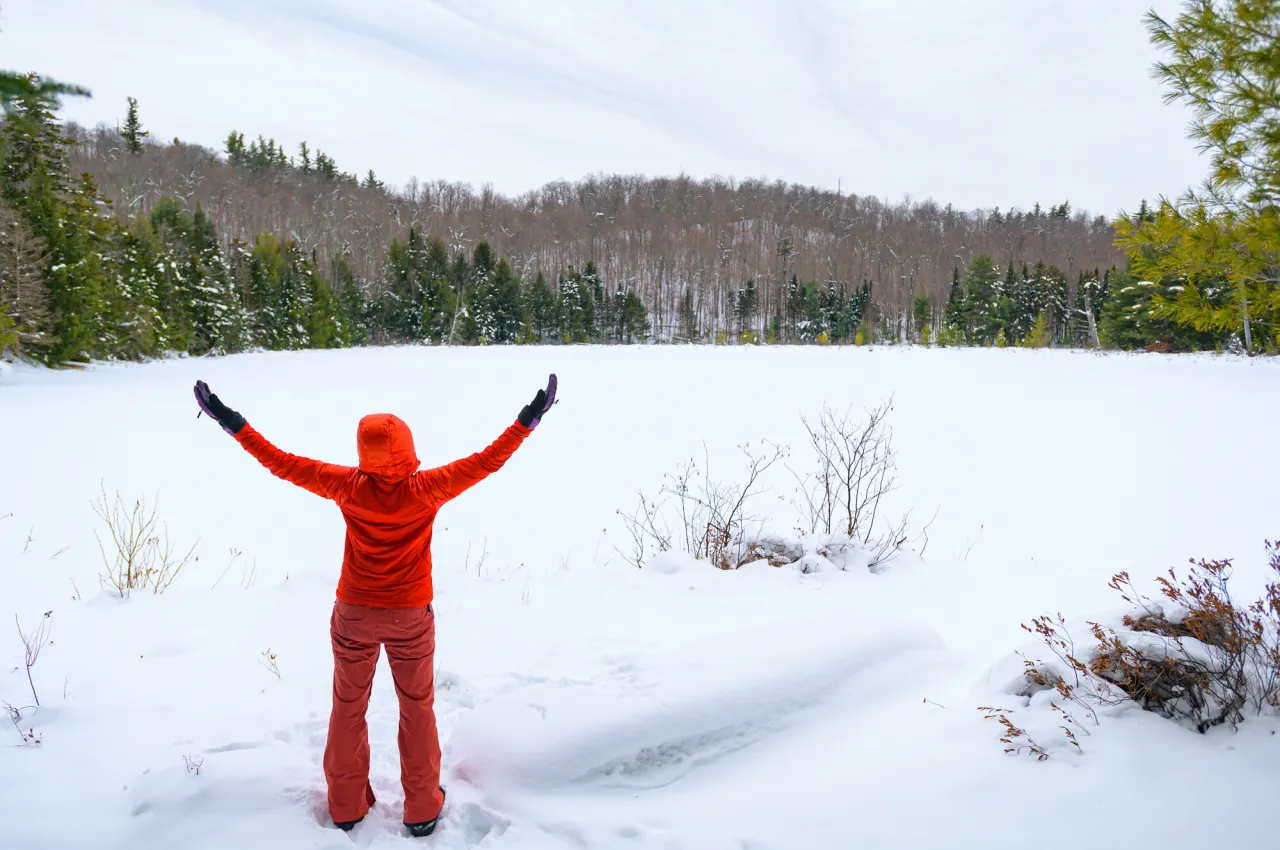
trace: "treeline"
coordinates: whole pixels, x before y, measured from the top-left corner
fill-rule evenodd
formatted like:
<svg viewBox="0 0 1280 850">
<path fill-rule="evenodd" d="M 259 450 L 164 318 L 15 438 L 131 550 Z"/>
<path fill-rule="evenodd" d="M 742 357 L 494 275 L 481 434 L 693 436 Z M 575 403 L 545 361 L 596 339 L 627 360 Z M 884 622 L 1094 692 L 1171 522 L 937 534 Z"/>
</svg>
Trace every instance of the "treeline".
<svg viewBox="0 0 1280 850">
<path fill-rule="evenodd" d="M 1066 345 L 1181 348 L 1223 346 L 1224 333 L 1187 333 L 1153 313 L 1162 289 L 1137 282 L 1121 268 L 1111 225 L 1058 204 L 1049 210 L 962 213 L 930 203 L 889 205 L 877 200 L 775 183 L 611 177 L 551 185 L 513 199 L 444 182 L 389 191 L 371 170 L 362 179 L 341 170 L 331 157 L 304 144 L 291 156 L 276 141 L 230 133 L 220 153 L 187 143 L 150 141 L 132 98 L 121 127 L 87 130 L 57 121 L 55 95 L 33 85 L 8 97 L 0 139 L 0 347 L 52 362 L 105 358 L 143 358 L 167 352 L 206 353 L 400 343 L 694 342 L 819 343 L 924 342 L 948 345 Z"/>
</svg>

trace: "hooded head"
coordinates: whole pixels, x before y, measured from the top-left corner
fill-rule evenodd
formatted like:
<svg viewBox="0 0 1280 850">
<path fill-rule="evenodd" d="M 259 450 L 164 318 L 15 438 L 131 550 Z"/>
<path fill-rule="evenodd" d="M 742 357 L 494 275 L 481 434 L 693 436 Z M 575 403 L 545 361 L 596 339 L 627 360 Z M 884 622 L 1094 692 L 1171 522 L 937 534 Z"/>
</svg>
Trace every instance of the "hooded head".
<svg viewBox="0 0 1280 850">
<path fill-rule="evenodd" d="M 384 413 L 365 416 L 359 423 L 357 437 L 359 468 L 365 473 L 386 480 L 401 480 L 409 477 L 419 468 L 420 462 L 416 454 L 412 434 L 407 424 L 396 416 Z"/>
</svg>

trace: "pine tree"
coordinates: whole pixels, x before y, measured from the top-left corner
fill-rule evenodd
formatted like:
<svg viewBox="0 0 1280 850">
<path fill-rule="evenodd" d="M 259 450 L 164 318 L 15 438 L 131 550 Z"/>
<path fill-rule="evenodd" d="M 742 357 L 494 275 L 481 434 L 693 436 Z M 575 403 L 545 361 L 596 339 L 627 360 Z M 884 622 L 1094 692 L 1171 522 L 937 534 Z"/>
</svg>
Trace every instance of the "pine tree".
<svg viewBox="0 0 1280 850">
<path fill-rule="evenodd" d="M 758 303 L 758 293 L 753 279 L 749 279 L 745 285 L 737 291 L 734 308 L 734 314 L 739 335 L 743 335 L 754 324 Z"/>
<path fill-rule="evenodd" d="M 355 346 L 367 345 L 371 339 L 368 322 L 368 309 L 363 288 L 360 281 L 351 269 L 346 257 L 339 257 L 332 263 L 331 274 L 332 288 L 341 307 L 342 341 L 344 345 Z"/>
<path fill-rule="evenodd" d="M 633 289 L 626 292 L 621 309 L 622 321 L 622 341 L 629 345 L 635 342 L 644 342 L 648 337 L 650 326 L 646 307 L 642 299 L 636 291 Z"/>
<path fill-rule="evenodd" d="M 450 285 L 455 297 L 455 306 L 447 339 L 449 344 L 472 342 L 475 338 L 475 324 L 468 313 L 473 285 L 473 271 L 465 255 L 459 252 L 455 257 L 450 267 L 449 276 Z"/>
<path fill-rule="evenodd" d="M 39 351 L 50 363 L 84 359 L 111 354 L 110 324 L 106 320 L 110 283 L 115 275 L 110 266 L 114 221 L 100 213 L 106 205 L 89 174 L 72 180 L 66 150 L 69 143 L 62 133 L 53 110 L 55 103 L 52 95 L 41 93 L 38 81 L 11 101 L 0 132 L 0 152 L 4 161 L 0 174 L 0 192 L 36 236 L 44 240 L 50 257 L 45 277 L 54 321 Z"/>
<path fill-rule="evenodd" d="M 528 338 L 534 342 L 544 342 L 554 337 L 559 321 L 556 312 L 556 299 L 542 272 L 538 272 L 534 281 L 527 285 L 524 296 L 525 308 L 528 324 Z"/>
<path fill-rule="evenodd" d="M 307 142 L 304 141 L 299 144 L 299 169 L 305 174 L 310 174 L 312 171 L 312 165 L 311 154 Z"/>
<path fill-rule="evenodd" d="M 686 343 L 696 342 L 699 338 L 698 321 L 692 292 L 687 286 L 680 303 L 678 318 L 678 341 Z"/>
<path fill-rule="evenodd" d="M 967 339 L 973 344 L 986 345 L 993 342 L 999 327 L 995 310 L 1000 294 L 998 284 L 1000 276 L 989 254 L 979 254 L 973 258 L 968 267 L 965 280 L 966 295 L 965 299 L 964 326 Z"/>
<path fill-rule="evenodd" d="M 343 309 L 339 297 L 329 282 L 318 272 L 314 254 L 310 258 L 300 257 L 298 261 L 300 273 L 306 282 L 307 289 L 304 301 L 304 321 L 306 332 L 305 348 L 319 349 L 344 347 Z"/>
<path fill-rule="evenodd" d="M 505 259 L 499 259 L 490 274 L 485 275 L 477 285 L 473 305 L 474 318 L 478 329 L 479 342 L 485 343 L 506 344 L 516 341 L 524 321 L 519 282 Z"/>
<path fill-rule="evenodd" d="M 440 343 L 448 335 L 456 307 L 456 297 L 450 284 L 450 267 L 447 249 L 442 240 L 437 237 L 432 237 L 427 240 L 425 251 L 416 252 L 421 290 L 419 330 L 420 338 Z"/>
<path fill-rule="evenodd" d="M 1159 293 L 1152 304 L 1156 315 L 1211 337 L 1242 332 L 1245 348 L 1252 354 L 1254 324 L 1261 323 L 1273 336 L 1280 321 L 1280 213 L 1280 66 L 1275 45 L 1280 42 L 1280 3 L 1275 0 L 1236 0 L 1230 3 L 1189 0 L 1173 24 L 1151 11 L 1145 18 L 1151 41 L 1168 55 L 1155 69 L 1167 87 L 1167 99 L 1190 106 L 1194 116 L 1190 134 L 1212 157 L 1207 187 L 1176 205 L 1165 201 L 1151 219 L 1121 217 L 1117 224 L 1117 244 L 1128 254 L 1135 273 L 1150 281 L 1177 280 L 1177 289 L 1166 296 Z"/>
<path fill-rule="evenodd" d="M 820 301 L 820 322 L 824 336 L 824 341 L 839 342 L 843 339 L 848 329 L 844 325 L 844 317 L 847 298 L 843 283 L 839 281 L 828 280 L 821 286 Z"/>
<path fill-rule="evenodd" d="M 957 333 L 963 334 L 965 330 L 965 323 L 966 311 L 965 294 L 961 284 L 959 266 L 953 266 L 953 278 L 944 315 L 945 324 L 948 328 Z"/>
<path fill-rule="evenodd" d="M 43 343 L 49 320 L 49 297 L 44 278 L 48 257 L 44 241 L 33 234 L 19 214 L 0 198 L 0 356 L 11 346 L 20 359 L 24 348 Z"/>
<path fill-rule="evenodd" d="M 143 138 L 150 134 L 142 128 L 138 112 L 138 104 L 136 99 L 132 97 L 127 97 L 128 109 L 124 125 L 120 132 L 129 154 L 139 155 L 143 150 Z"/>
<path fill-rule="evenodd" d="M 232 130 L 224 142 L 224 150 L 229 164 L 241 167 L 247 165 L 247 151 L 245 146 L 243 133 Z"/>
<path fill-rule="evenodd" d="M 34 98 L 56 106 L 60 96 L 91 96 L 89 90 L 79 86 L 60 82 L 35 74 L 21 74 L 9 71 L 0 71 L 0 109 L 7 113 L 15 101 Z"/>
<path fill-rule="evenodd" d="M 582 273 L 577 272 L 570 268 L 568 275 L 560 280 L 558 290 L 559 313 L 561 320 L 560 333 L 565 342 L 583 343 L 592 341 L 596 336 L 595 303 L 591 290 Z"/>
<path fill-rule="evenodd" d="M 332 158 L 317 149 L 314 169 L 316 173 L 328 180 L 333 181 L 338 179 L 339 173 L 336 164 Z"/>
<path fill-rule="evenodd" d="M 914 300 L 912 313 L 917 337 L 924 342 L 932 316 L 932 309 L 930 301 L 927 295 L 921 294 Z"/>
</svg>

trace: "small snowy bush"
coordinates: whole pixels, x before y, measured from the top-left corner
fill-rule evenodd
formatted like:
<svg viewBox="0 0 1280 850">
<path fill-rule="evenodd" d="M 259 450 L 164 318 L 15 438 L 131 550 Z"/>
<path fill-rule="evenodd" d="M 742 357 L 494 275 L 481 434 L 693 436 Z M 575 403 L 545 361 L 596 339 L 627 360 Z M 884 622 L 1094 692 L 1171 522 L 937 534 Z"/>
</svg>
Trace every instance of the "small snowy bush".
<svg viewBox="0 0 1280 850">
<path fill-rule="evenodd" d="M 1038 637 L 1051 652 L 1050 659 L 1022 659 L 1023 670 L 1008 689 L 1029 708 L 1044 703 L 1070 721 L 1064 728 L 1072 745 L 1080 748 L 1071 727 L 1082 728 L 1063 706 L 1075 705 L 1080 715 L 1098 723 L 1098 709 L 1129 704 L 1174 720 L 1202 734 L 1215 726 L 1239 724 L 1250 713 L 1257 715 L 1280 708 L 1280 543 L 1265 543 L 1275 580 L 1267 584 L 1261 597 L 1247 605 L 1235 602 L 1230 591 L 1231 560 L 1196 560 L 1184 577 L 1172 569 L 1157 580 L 1160 598 L 1153 598 L 1136 589 L 1127 573 L 1118 573 L 1109 584 L 1130 607 L 1114 625 L 1087 622 L 1091 640 L 1079 646 L 1062 616 L 1041 616 L 1022 628 Z M 1048 752 L 1008 718 L 1011 710 L 983 706 L 989 718 L 1001 721 L 1006 752 L 1026 752 L 1044 758 Z"/>
</svg>

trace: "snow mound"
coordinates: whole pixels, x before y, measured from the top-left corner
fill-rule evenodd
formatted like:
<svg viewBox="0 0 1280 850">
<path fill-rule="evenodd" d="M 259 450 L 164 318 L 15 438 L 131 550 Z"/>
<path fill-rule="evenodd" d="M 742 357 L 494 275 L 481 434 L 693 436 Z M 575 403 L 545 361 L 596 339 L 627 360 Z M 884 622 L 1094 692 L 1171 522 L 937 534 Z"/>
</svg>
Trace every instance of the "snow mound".
<svg viewBox="0 0 1280 850">
<path fill-rule="evenodd" d="M 789 726 L 795 715 L 845 688 L 852 688 L 859 676 L 908 655 L 941 648 L 941 638 L 927 628 L 846 623 L 827 614 L 825 624 L 809 617 L 688 645 L 671 654 L 635 661 L 628 684 L 609 692 L 598 683 L 540 683 L 486 704 L 460 719 L 447 748 L 457 777 L 480 786 L 511 785 L 537 789 L 574 782 L 645 788 L 667 785 L 692 769 L 750 745 Z M 793 640 L 803 634 L 825 634 L 828 639 L 819 643 Z"/>
</svg>

